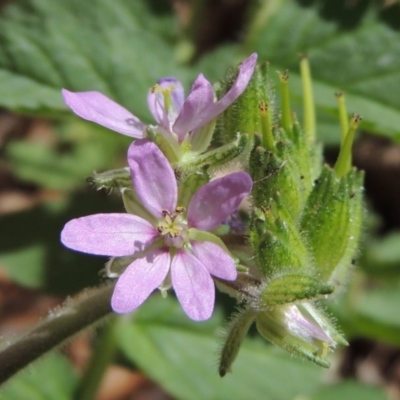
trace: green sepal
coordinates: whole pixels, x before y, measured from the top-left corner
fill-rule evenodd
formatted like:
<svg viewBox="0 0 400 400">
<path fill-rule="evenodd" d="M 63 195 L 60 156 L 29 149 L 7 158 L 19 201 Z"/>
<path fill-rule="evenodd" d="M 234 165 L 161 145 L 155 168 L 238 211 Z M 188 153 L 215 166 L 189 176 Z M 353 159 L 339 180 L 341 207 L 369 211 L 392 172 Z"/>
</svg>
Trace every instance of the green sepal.
<svg viewBox="0 0 400 400">
<path fill-rule="evenodd" d="M 204 168 L 197 171 L 184 175 L 180 180 L 179 186 L 178 201 L 177 205 L 187 208 L 191 199 L 196 191 L 202 186 L 208 182 L 209 182 L 209 176 L 207 172 L 207 168 Z"/>
<path fill-rule="evenodd" d="M 302 311 L 303 315 L 308 316 L 309 320 L 320 326 L 322 330 L 328 334 L 338 345 L 347 346 L 349 345 L 344 335 L 336 328 L 336 324 L 331 320 L 329 316 L 313 303 L 309 302 L 304 302 L 297 306 Z"/>
<path fill-rule="evenodd" d="M 158 132 L 149 126 L 146 130 L 146 133 L 150 140 L 152 140 L 159 148 L 163 153 L 170 163 L 173 164 L 177 163 L 181 158 L 182 154 L 178 140 L 173 137 L 169 132 L 164 135 Z"/>
<path fill-rule="evenodd" d="M 139 216 L 148 221 L 152 221 L 156 226 L 157 221 L 155 217 L 144 207 L 134 191 L 129 189 L 122 190 L 122 197 L 125 209 L 127 213 Z"/>
<path fill-rule="evenodd" d="M 229 254 L 230 254 L 229 250 L 228 249 L 222 240 L 217 236 L 207 231 L 201 231 L 194 228 L 190 228 L 188 232 L 190 240 L 201 241 L 206 241 L 211 242 L 217 245 L 223 249 Z"/>
<path fill-rule="evenodd" d="M 117 169 L 107 171 L 100 173 L 95 173 L 90 177 L 88 178 L 88 182 L 94 186 L 97 190 L 104 189 L 110 192 L 117 191 L 121 191 L 125 189 L 132 189 L 132 182 L 129 167 Z"/>
<path fill-rule="evenodd" d="M 256 209 L 252 216 L 249 232 L 249 240 L 253 248 L 259 270 L 263 276 L 270 277 L 272 273 L 276 273 L 293 271 L 312 272 L 312 265 L 308 251 L 305 246 L 301 235 L 294 224 L 285 220 L 284 212 L 280 209 L 279 213 L 282 217 L 277 215 L 273 208 L 262 211 Z"/>
<path fill-rule="evenodd" d="M 264 289 L 261 290 L 260 295 L 260 308 L 267 307 L 267 308 L 292 303 L 305 300 L 313 300 L 332 293 L 334 289 L 332 286 L 320 282 L 320 280 L 305 274 L 297 273 L 289 273 L 274 277 L 267 282 Z"/>
<path fill-rule="evenodd" d="M 105 268 L 98 273 L 102 275 L 103 275 L 109 278 L 116 278 L 120 276 L 125 270 L 137 257 L 135 254 L 131 256 L 113 257 L 105 264 Z"/>
<path fill-rule="evenodd" d="M 226 373 L 231 371 L 231 367 L 239 352 L 241 344 L 254 320 L 256 313 L 249 308 L 240 311 L 235 315 L 234 315 L 229 324 L 224 343 L 221 352 L 219 363 L 219 374 L 222 378 Z"/>
<path fill-rule="evenodd" d="M 337 177 L 335 171 L 324 165 L 320 176 L 315 182 L 313 190 L 310 195 L 301 220 L 301 230 L 322 281 L 331 283 L 339 286 L 346 278 L 356 251 L 361 232 L 363 203 L 362 198 L 364 173 L 354 169 L 341 178 Z"/>
<path fill-rule="evenodd" d="M 220 142 L 225 143 L 234 139 L 238 132 L 252 135 L 256 132 L 262 132 L 259 107 L 261 102 L 268 105 L 269 115 L 271 126 L 274 106 L 273 99 L 274 101 L 273 92 L 268 76 L 268 65 L 265 63 L 256 67 L 252 77 L 246 89 L 240 97 L 229 107 L 224 112 L 218 120 L 217 129 L 216 133 Z M 232 86 L 237 76 L 237 71 L 235 70 L 230 72 L 223 82 L 220 83 L 220 90 L 217 91 L 218 99 L 227 93 Z"/>
<path fill-rule="evenodd" d="M 213 120 L 199 129 L 192 137 L 190 141 L 191 146 L 190 151 L 196 154 L 200 154 L 206 151 L 210 145 L 216 125 L 216 120 Z"/>
<path fill-rule="evenodd" d="M 196 156 L 190 152 L 185 154 L 181 160 L 174 166 L 179 169 L 184 173 L 192 173 L 200 169 L 209 168 L 217 168 L 223 166 L 239 156 L 250 146 L 249 135 L 245 134 L 238 134 L 235 140 L 228 144 L 200 155 Z"/>
</svg>

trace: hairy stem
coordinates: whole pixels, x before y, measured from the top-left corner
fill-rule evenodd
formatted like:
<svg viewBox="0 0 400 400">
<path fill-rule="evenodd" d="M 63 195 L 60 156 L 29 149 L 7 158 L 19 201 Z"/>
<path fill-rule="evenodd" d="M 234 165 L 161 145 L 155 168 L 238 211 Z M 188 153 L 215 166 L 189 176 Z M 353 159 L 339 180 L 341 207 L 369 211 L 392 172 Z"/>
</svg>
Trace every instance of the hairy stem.
<svg viewBox="0 0 400 400">
<path fill-rule="evenodd" d="M 41 322 L 28 333 L 14 341 L 0 352 L 0 384 L 4 382 L 32 362 L 49 351 L 60 345 L 84 329 L 92 326 L 111 313 L 110 298 L 116 282 L 110 282 L 105 285 L 86 291 L 75 300 L 71 300 L 61 307 L 51 312 L 48 317 Z"/>
</svg>

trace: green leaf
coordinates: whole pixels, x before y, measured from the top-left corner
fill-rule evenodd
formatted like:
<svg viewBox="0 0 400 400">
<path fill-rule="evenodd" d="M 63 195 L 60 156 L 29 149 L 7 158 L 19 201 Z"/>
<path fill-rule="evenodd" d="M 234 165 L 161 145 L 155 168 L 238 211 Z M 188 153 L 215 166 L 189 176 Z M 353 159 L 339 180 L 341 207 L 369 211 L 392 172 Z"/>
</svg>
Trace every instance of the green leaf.
<svg viewBox="0 0 400 400">
<path fill-rule="evenodd" d="M 355 29 L 343 31 L 335 24 L 322 19 L 319 15 L 317 7 L 302 8 L 296 2 L 275 0 L 276 8 L 275 12 L 259 25 L 257 32 L 253 31 L 248 43 L 248 51 L 258 51 L 261 60 L 268 60 L 272 66 L 271 70 L 290 68 L 290 87 L 296 103 L 295 108 L 299 109 L 299 101 L 302 95 L 301 84 L 298 74 L 299 53 L 308 53 L 311 65 L 315 97 L 322 124 L 325 126 L 332 116 L 337 114 L 337 106 L 334 93 L 342 88 L 346 93 L 346 100 L 349 111 L 361 114 L 364 118 L 362 128 L 389 136 L 400 142 L 400 99 L 398 95 L 400 88 L 400 33 L 393 30 L 379 21 L 377 15 L 371 11 Z M 339 141 L 339 126 L 337 121 L 337 141 Z"/>
<path fill-rule="evenodd" d="M 398 311 L 398 305 L 400 302 L 400 292 L 398 286 L 383 285 L 377 288 L 356 292 L 362 288 L 354 287 L 347 296 L 343 296 L 335 303 L 330 303 L 329 308 L 333 311 L 335 316 L 338 320 L 339 325 L 343 328 L 347 336 L 360 337 L 360 336 L 382 341 L 396 346 L 400 346 L 400 317 Z"/>
<path fill-rule="evenodd" d="M 398 306 L 400 303 L 400 292 L 398 286 L 387 286 L 380 288 L 367 291 L 358 300 L 354 310 L 356 319 L 354 321 L 354 325 L 359 332 L 370 337 L 388 342 L 396 345 L 400 345 L 400 315 L 398 311 Z"/>
<path fill-rule="evenodd" d="M 361 262 L 362 267 L 368 274 L 378 276 L 386 277 L 390 279 L 400 276 L 400 232 L 395 232 L 390 234 L 389 234 L 382 239 L 368 244 L 365 249 Z"/>
<path fill-rule="evenodd" d="M 94 171 L 113 167 L 120 154 L 124 154 L 130 142 L 128 138 L 97 126 L 92 126 L 77 119 L 75 122 L 58 124 L 55 128 L 60 139 L 55 138 L 55 143 L 47 143 L 17 140 L 9 142 L 5 150 L 5 155 L 15 175 L 22 180 L 34 183 L 46 188 L 60 190 L 70 190 L 84 185 L 88 177 Z"/>
<path fill-rule="evenodd" d="M 314 400 L 353 400 L 357 399 L 368 400 L 386 400 L 387 398 L 384 390 L 380 388 L 375 386 L 358 383 L 354 381 L 345 381 L 334 385 L 326 385 L 314 395 L 311 399 Z"/>
<path fill-rule="evenodd" d="M 65 223 L 70 219 L 98 212 L 114 212 L 121 209 L 120 199 L 115 203 L 115 198 L 94 193 L 88 192 L 72 196 L 69 201 L 55 201 L 46 203 L 27 211 L 5 215 L 0 220 L 0 231 L 5 232 L 0 243 L 0 266 L 15 281 L 25 286 L 36 288 L 52 293 L 70 294 L 80 290 L 87 286 L 95 285 L 99 280 L 99 272 L 104 266 L 106 259 L 85 254 L 78 253 L 63 247 L 60 241 L 60 233 Z"/>
<path fill-rule="evenodd" d="M 282 351 L 273 348 L 258 340 L 245 340 L 230 374 L 221 379 L 218 375 L 216 364 L 217 336 L 222 321 L 220 315 L 215 312 L 212 319 L 200 324 L 188 319 L 175 301 L 154 296 L 143 305 L 134 317 L 133 321 L 121 320 L 118 332 L 121 347 L 127 357 L 153 379 L 160 383 L 170 394 L 179 399 L 227 399 L 234 400 L 267 398 L 271 400 L 289 399 L 301 394 L 310 394 L 316 387 L 321 375 L 321 370 L 316 367 L 291 358 Z"/>
<path fill-rule="evenodd" d="M 73 398 L 74 391 L 77 386 L 77 377 L 71 365 L 64 355 L 53 353 L 28 367 L 28 369 L 20 373 L 13 378 L 0 389 L 0 398 L 3 400 L 55 400 L 69 400 Z"/>
<path fill-rule="evenodd" d="M 27 0 L 5 8 L 4 16 L 0 20 L 2 28 L 0 34 L 0 84 L 1 92 L 0 105 L 9 108 L 37 113 L 47 109 L 58 111 L 65 109 L 60 92 L 62 86 L 75 91 L 90 90 L 98 90 L 111 97 L 133 111 L 138 117 L 151 120 L 146 103 L 147 91 L 159 77 L 174 74 L 187 82 L 188 75 L 176 64 L 172 45 L 150 29 L 157 25 L 157 20 L 149 11 L 145 1 L 116 0 L 111 3 L 106 0 L 99 0 L 85 4 L 77 0 L 57 2 L 50 0 Z"/>
</svg>

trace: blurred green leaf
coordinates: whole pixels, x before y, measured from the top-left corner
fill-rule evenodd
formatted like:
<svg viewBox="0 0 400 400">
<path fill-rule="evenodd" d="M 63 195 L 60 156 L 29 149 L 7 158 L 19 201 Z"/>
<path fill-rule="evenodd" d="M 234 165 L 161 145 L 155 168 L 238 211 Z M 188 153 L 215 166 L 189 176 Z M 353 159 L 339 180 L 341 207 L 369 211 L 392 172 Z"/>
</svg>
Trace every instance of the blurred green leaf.
<svg viewBox="0 0 400 400">
<path fill-rule="evenodd" d="M 400 346 L 400 316 L 398 312 L 398 304 L 400 304 L 400 288 L 396 285 L 383 285 L 372 289 L 359 284 L 363 282 L 361 281 L 351 287 L 349 293 L 339 299 L 334 303 L 329 303 L 329 307 L 334 313 L 340 326 L 345 332 L 347 337 L 364 337 L 385 342 L 396 346 Z"/>
<path fill-rule="evenodd" d="M 258 29 L 252 31 L 248 39 L 246 51 L 258 51 L 261 60 L 268 60 L 271 64 L 271 71 L 290 69 L 290 88 L 294 95 L 295 107 L 300 111 L 299 102 L 302 94 L 300 78 L 298 74 L 299 54 L 308 53 L 311 64 L 316 102 L 319 116 L 324 128 L 337 112 L 337 107 L 334 93 L 341 89 L 345 90 L 347 103 L 349 112 L 359 112 L 364 118 L 362 128 L 388 136 L 400 142 L 400 98 L 398 94 L 400 90 L 400 34 L 379 21 L 375 12 L 371 11 L 354 30 L 340 30 L 338 26 L 321 18 L 316 7 L 301 8 L 296 2 L 285 0 L 273 0 L 277 10 L 267 15 L 265 19 L 258 22 Z M 329 141 L 340 141 L 339 129 L 337 121 L 336 136 Z M 331 134 L 336 132 L 331 128 Z"/>
<path fill-rule="evenodd" d="M 4 269 L 9 276 L 17 282 L 25 286 L 42 289 L 47 292 L 61 294 L 70 294 L 89 286 L 97 284 L 99 280 L 99 271 L 103 268 L 106 261 L 106 257 L 99 257 L 75 252 L 64 247 L 60 241 L 60 233 L 65 223 L 70 219 L 99 212 L 121 211 L 123 207 L 119 199 L 95 192 L 85 192 L 73 196 L 67 201 L 55 201 L 45 203 L 35 208 L 23 212 L 5 215 L 0 218 L 0 232 L 4 232 L 0 245 L 0 268 Z"/>
<path fill-rule="evenodd" d="M 59 2 L 48 0 L 23 0 L 17 4 L 6 7 L 0 20 L 2 28 L 0 34 L 0 105 L 14 110 L 37 114 L 59 114 L 67 110 L 62 100 L 60 91 L 62 87 L 75 91 L 98 90 L 120 103 L 145 121 L 152 121 L 147 105 L 146 97 L 148 90 L 161 76 L 176 75 L 187 87 L 199 72 L 205 72 L 209 80 L 217 80 L 230 64 L 235 55 L 231 47 L 224 47 L 203 58 L 200 65 L 206 71 L 202 71 L 196 66 L 186 67 L 179 65 L 178 59 L 183 55 L 177 53 L 178 22 L 158 4 L 143 0 L 116 0 L 111 3 L 107 0 L 96 0 L 84 5 L 80 0 L 66 0 Z"/>
<path fill-rule="evenodd" d="M 398 306 L 400 303 L 400 288 L 397 286 L 387 286 L 367 291 L 358 298 L 354 310 L 354 324 L 358 332 L 375 339 L 385 341 L 396 345 L 400 345 L 400 315 L 398 311 Z"/>
<path fill-rule="evenodd" d="M 56 353 L 52 353 L 30 366 L 25 370 L 14 377 L 0 389 L 0 399 L 5 400 L 72 400 L 74 391 L 77 386 L 77 377 L 73 368 L 65 356 Z"/>
<path fill-rule="evenodd" d="M 363 268 L 368 274 L 385 277 L 392 278 L 400 275 L 400 232 L 394 232 L 365 246 L 365 249 L 362 257 L 361 264 Z"/>
<path fill-rule="evenodd" d="M 352 381 L 346 381 L 333 385 L 327 385 L 320 390 L 312 396 L 312 400 L 354 400 L 358 399 L 367 400 L 386 400 L 387 398 L 386 393 L 385 395 L 384 390 L 378 387 L 363 384 Z"/>
<path fill-rule="evenodd" d="M 157 295 L 143 305 L 134 316 L 132 322 L 122 319 L 118 331 L 121 348 L 129 359 L 165 388 L 170 394 L 180 399 L 214 399 L 247 400 L 268 398 L 270 400 L 280 400 L 289 399 L 301 394 L 310 394 L 316 387 L 323 371 L 315 366 L 292 358 L 287 354 L 268 345 L 261 340 L 246 340 L 232 369 L 233 373 L 221 379 L 217 371 L 217 353 L 218 333 L 221 329 L 222 317 L 216 311 L 212 319 L 200 324 L 189 320 L 184 314 L 177 302 L 170 299 L 162 299 Z"/>
<path fill-rule="evenodd" d="M 175 74 L 187 82 L 188 75 L 175 63 L 172 45 L 151 29 L 157 25 L 157 20 L 150 12 L 145 1 L 116 0 L 111 3 L 107 0 L 98 0 L 88 3 L 77 0 L 60 1 L 44 0 L 27 0 L 5 8 L 4 14 L 0 21 L 2 28 L 0 32 L 0 83 L 1 93 L 0 104 L 7 108 L 32 112 L 39 112 L 47 109 L 60 111 L 66 108 L 63 103 L 60 92 L 62 86 L 72 90 L 98 90 L 113 98 L 136 113 L 140 118 L 149 119 L 146 98 L 147 91 L 160 76 Z"/>
<path fill-rule="evenodd" d="M 75 188 L 84 186 L 86 180 L 93 172 L 114 167 L 119 156 L 124 155 L 131 141 L 128 137 L 121 135 L 98 126 L 91 125 L 78 119 L 70 123 L 59 124 L 54 128 L 60 139 L 55 138 L 55 143 L 47 143 L 28 141 L 10 141 L 5 149 L 5 156 L 15 175 L 22 180 L 34 183 L 45 188 L 67 191 Z"/>
</svg>

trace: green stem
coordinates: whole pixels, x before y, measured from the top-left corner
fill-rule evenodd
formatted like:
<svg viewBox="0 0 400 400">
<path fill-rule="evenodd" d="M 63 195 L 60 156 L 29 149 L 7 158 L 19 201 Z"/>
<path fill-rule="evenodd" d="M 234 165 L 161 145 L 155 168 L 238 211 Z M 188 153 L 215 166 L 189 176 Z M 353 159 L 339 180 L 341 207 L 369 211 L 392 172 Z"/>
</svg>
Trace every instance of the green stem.
<svg viewBox="0 0 400 400">
<path fill-rule="evenodd" d="M 291 137 L 293 133 L 292 130 L 293 125 L 290 100 L 290 95 L 288 83 L 289 77 L 288 70 L 283 73 L 278 71 L 278 73 L 281 85 L 281 102 L 282 114 L 281 121 L 283 127 L 289 136 Z"/>
<path fill-rule="evenodd" d="M 300 62 L 300 69 L 303 88 L 304 115 L 304 129 L 310 143 L 314 143 L 316 136 L 316 127 L 315 106 L 312 87 L 312 83 L 310 66 L 307 57 L 303 56 Z"/>
<path fill-rule="evenodd" d="M 54 311 L 27 334 L 18 339 L 0 352 L 0 384 L 4 382 L 35 360 L 49 351 L 55 348 L 81 331 L 97 323 L 112 312 L 110 304 L 110 299 L 116 282 L 114 281 L 86 292 L 75 301 L 66 302 L 66 305 Z"/>
<path fill-rule="evenodd" d="M 354 141 L 355 133 L 361 121 L 361 116 L 357 115 L 353 115 L 350 122 L 350 126 L 344 142 L 339 154 L 339 156 L 335 165 L 335 169 L 336 175 L 340 178 L 344 176 L 350 170 L 352 163 L 352 145 Z"/>
<path fill-rule="evenodd" d="M 341 128 L 341 147 L 344 144 L 347 133 L 349 129 L 349 124 L 347 110 L 345 102 L 345 98 L 344 93 L 345 92 L 341 91 L 335 94 L 338 102 L 339 110 L 339 116 Z"/>
<path fill-rule="evenodd" d="M 262 142 L 264 148 L 271 151 L 275 151 L 275 145 L 273 136 L 272 131 L 270 113 L 268 105 L 265 102 L 261 101 L 259 105 L 260 117 L 262 137 Z"/>
<path fill-rule="evenodd" d="M 80 400 L 90 400 L 95 399 L 104 373 L 114 357 L 117 349 L 117 343 L 115 335 L 115 316 L 108 323 L 95 346 L 93 353 L 80 384 L 77 398 Z"/>
</svg>

